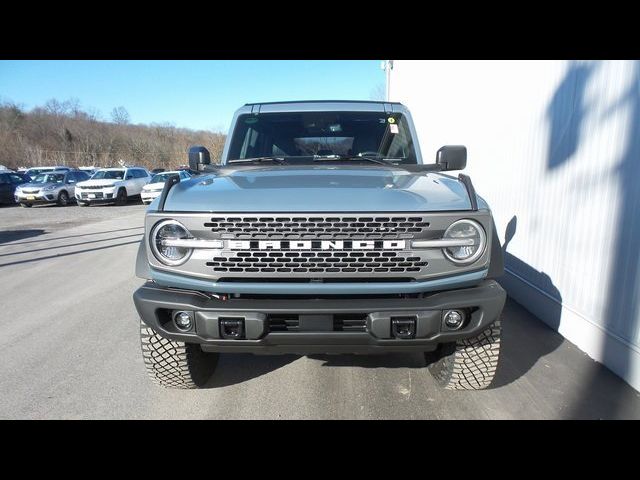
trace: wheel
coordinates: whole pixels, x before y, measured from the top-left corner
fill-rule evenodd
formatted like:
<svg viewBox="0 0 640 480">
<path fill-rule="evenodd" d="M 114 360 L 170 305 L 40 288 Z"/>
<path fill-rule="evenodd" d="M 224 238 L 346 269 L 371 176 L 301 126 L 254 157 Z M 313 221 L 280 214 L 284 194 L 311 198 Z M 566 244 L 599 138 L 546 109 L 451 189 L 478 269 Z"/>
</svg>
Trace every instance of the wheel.
<svg viewBox="0 0 640 480">
<path fill-rule="evenodd" d="M 118 192 L 116 197 L 115 204 L 119 206 L 122 206 L 126 204 L 127 200 L 127 193 L 125 189 L 121 188 Z"/>
<path fill-rule="evenodd" d="M 211 376 L 216 368 L 218 354 L 203 352 L 199 345 L 175 341 L 162 337 L 153 329 L 140 321 L 140 333 L 142 353 L 147 372 L 154 383 L 163 387 L 181 389 L 194 389 L 202 387 Z"/>
<path fill-rule="evenodd" d="M 32 204 L 24 203 L 20 202 L 22 203 L 20 203 L 21 207 L 28 208 L 32 207 Z"/>
<path fill-rule="evenodd" d="M 58 198 L 57 202 L 58 206 L 67 206 L 69 203 L 69 197 L 67 192 L 65 191 L 61 191 L 58 197 Z"/>
<path fill-rule="evenodd" d="M 489 386 L 494 378 L 498 362 L 500 346 L 501 328 L 500 318 L 476 337 L 459 340 L 454 343 L 442 344 L 437 351 L 426 354 L 428 360 L 435 360 L 427 367 L 438 383 L 446 389 L 455 390 L 476 390 L 483 389 Z"/>
<path fill-rule="evenodd" d="M 77 199 L 77 204 L 82 207 L 84 207 L 89 206 L 89 202 L 85 202 L 78 200 Z"/>
</svg>

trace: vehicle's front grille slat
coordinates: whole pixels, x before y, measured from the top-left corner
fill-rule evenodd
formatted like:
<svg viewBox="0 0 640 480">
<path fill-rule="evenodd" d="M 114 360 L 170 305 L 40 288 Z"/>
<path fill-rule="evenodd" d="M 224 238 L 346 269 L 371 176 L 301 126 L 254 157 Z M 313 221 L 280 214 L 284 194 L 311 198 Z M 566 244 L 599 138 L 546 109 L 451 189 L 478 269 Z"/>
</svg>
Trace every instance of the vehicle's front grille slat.
<svg viewBox="0 0 640 480">
<path fill-rule="evenodd" d="M 394 239 L 411 238 L 429 229 L 429 222 L 423 217 L 338 217 L 334 216 L 318 217 L 297 217 L 293 216 L 285 217 L 232 217 L 216 217 L 204 223 L 205 227 L 222 238 L 245 239 L 304 239 L 308 238 L 327 239 Z"/>
</svg>

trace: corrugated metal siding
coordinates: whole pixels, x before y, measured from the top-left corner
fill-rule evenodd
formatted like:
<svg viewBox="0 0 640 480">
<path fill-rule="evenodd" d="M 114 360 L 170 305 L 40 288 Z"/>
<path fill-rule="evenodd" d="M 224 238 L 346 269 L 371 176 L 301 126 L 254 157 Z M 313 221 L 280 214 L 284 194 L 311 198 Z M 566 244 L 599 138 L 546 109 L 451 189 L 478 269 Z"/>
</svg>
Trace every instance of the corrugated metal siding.
<svg viewBox="0 0 640 480">
<path fill-rule="evenodd" d="M 428 159 L 444 144 L 466 144 L 469 152 L 468 169 L 478 192 L 491 204 L 502 241 L 508 222 L 517 216 L 517 229 L 507 248 L 507 267 L 588 321 L 628 342 L 637 350 L 640 343 L 640 247 L 640 61 L 572 61 L 395 61 L 390 83 L 390 99 L 405 103 L 412 112 L 419 133 L 423 156 Z"/>
</svg>

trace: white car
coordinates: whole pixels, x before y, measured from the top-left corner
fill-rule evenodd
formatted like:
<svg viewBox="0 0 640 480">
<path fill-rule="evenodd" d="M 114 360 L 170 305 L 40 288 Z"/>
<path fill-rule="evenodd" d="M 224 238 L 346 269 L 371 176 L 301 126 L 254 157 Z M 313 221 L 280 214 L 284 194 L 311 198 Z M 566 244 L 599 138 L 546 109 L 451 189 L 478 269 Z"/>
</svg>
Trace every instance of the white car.
<svg viewBox="0 0 640 480">
<path fill-rule="evenodd" d="M 91 179 L 77 184 L 75 190 L 75 195 L 78 205 L 82 206 L 86 206 L 93 203 L 114 203 L 117 205 L 124 205 L 130 197 L 140 195 L 144 186 L 148 183 L 151 177 L 147 170 L 141 167 L 123 167 L 119 168 L 107 168 L 98 170 L 91 178 Z"/>
<path fill-rule="evenodd" d="M 147 185 L 144 186 L 141 195 L 143 203 L 149 204 L 160 195 L 169 176 L 174 175 L 179 175 L 180 181 L 187 180 L 192 176 L 186 171 L 180 170 L 182 171 L 175 171 L 163 172 L 155 174 Z"/>
</svg>

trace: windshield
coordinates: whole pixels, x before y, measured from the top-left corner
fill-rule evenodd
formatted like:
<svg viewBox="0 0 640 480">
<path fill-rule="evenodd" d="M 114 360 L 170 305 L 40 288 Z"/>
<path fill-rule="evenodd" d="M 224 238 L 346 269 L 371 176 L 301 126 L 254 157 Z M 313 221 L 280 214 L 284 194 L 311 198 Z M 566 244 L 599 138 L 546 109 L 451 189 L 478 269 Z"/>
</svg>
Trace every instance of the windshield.
<svg viewBox="0 0 640 480">
<path fill-rule="evenodd" d="M 92 180 L 99 179 L 123 179 L 124 175 L 124 170 L 100 170 L 94 174 L 91 178 Z"/>
<path fill-rule="evenodd" d="M 54 168 L 43 168 L 39 169 L 31 169 L 27 170 L 26 174 L 31 176 L 33 177 L 41 173 L 54 170 L 52 169 Z"/>
<path fill-rule="evenodd" d="M 166 182 L 167 178 L 172 175 L 179 175 L 175 173 L 163 173 L 161 174 L 157 174 L 153 176 L 150 182 L 151 183 L 162 183 Z"/>
<path fill-rule="evenodd" d="M 298 113 L 284 112 L 283 113 L 249 114 L 239 116 L 233 135 L 228 156 L 228 160 L 262 157 L 284 157 L 290 163 L 298 157 L 296 161 L 306 163 L 315 156 L 366 156 L 393 160 L 406 164 L 416 164 L 417 160 L 408 122 L 404 116 L 398 113 L 388 114 L 377 112 L 302 112 Z"/>
<path fill-rule="evenodd" d="M 63 183 L 64 179 L 64 174 L 50 174 L 40 174 L 35 177 L 32 181 L 32 183 Z"/>
</svg>

